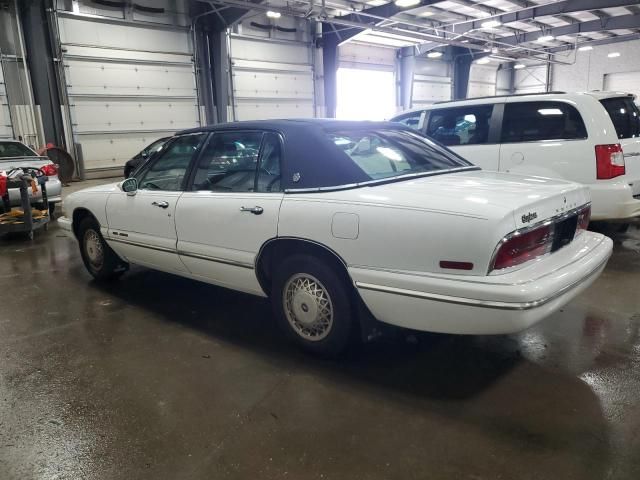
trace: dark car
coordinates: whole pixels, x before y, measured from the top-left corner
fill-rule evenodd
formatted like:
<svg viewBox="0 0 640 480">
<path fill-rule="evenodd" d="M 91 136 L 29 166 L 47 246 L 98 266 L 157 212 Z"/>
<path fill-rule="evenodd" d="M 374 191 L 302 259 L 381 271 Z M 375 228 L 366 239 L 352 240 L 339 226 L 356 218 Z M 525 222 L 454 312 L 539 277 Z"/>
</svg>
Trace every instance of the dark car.
<svg viewBox="0 0 640 480">
<path fill-rule="evenodd" d="M 165 144 L 171 137 L 164 137 L 155 141 L 150 144 L 128 161 L 126 163 L 124 169 L 124 177 L 128 178 L 135 169 L 151 157 L 156 153 L 162 149 Z"/>
</svg>

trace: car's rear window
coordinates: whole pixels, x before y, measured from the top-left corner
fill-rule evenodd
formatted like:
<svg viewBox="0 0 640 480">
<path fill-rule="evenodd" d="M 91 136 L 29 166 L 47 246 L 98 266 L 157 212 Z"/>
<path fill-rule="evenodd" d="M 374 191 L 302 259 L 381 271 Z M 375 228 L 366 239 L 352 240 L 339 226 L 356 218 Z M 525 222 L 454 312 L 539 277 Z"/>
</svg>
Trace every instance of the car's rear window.
<svg viewBox="0 0 640 480">
<path fill-rule="evenodd" d="M 470 163 L 442 147 L 420 135 L 406 130 L 380 129 L 371 130 L 365 129 L 355 129 L 330 132 L 326 134 L 336 147 L 344 153 L 349 160 L 353 162 L 372 180 L 386 179 L 406 175 L 446 170 L 463 167 L 473 167 Z"/>
<path fill-rule="evenodd" d="M 640 112 L 638 108 L 631 97 L 616 97 L 601 100 L 601 103 L 608 113 L 613 123 L 617 135 L 619 139 L 627 138 L 640 137 Z"/>
<path fill-rule="evenodd" d="M 27 147 L 18 142 L 0 142 L 0 158 L 23 157 L 33 157 L 38 155 Z"/>
</svg>

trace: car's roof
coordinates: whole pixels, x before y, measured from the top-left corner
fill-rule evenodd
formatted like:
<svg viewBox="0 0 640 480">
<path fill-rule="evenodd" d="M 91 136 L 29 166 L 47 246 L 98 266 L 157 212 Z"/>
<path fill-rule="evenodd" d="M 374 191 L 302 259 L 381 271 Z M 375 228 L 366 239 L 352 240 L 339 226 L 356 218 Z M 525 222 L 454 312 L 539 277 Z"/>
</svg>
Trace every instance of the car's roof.
<svg viewBox="0 0 640 480">
<path fill-rule="evenodd" d="M 329 119 L 322 118 L 304 119 L 297 119 L 280 119 L 260 120 L 242 121 L 217 124 L 194 128 L 180 132 L 177 134 L 194 133 L 204 131 L 259 129 L 278 130 L 282 131 L 297 130 L 308 128 L 336 130 L 345 129 L 376 128 L 407 128 L 394 122 L 368 121 L 356 121 Z"/>
<path fill-rule="evenodd" d="M 600 91 L 572 92 L 555 91 L 551 92 L 531 93 L 524 94 L 505 95 L 478 97 L 471 98 L 437 102 L 427 106 L 414 108 L 406 110 L 397 114 L 392 118 L 397 118 L 404 115 L 429 110 L 446 107 L 450 107 L 463 106 L 477 104 L 485 104 L 493 101 L 498 102 L 505 102 L 510 99 L 517 98 L 523 100 L 563 99 L 579 101 L 581 98 L 590 97 L 600 100 L 607 98 L 624 97 L 634 97 L 632 93 L 616 91 Z"/>
</svg>

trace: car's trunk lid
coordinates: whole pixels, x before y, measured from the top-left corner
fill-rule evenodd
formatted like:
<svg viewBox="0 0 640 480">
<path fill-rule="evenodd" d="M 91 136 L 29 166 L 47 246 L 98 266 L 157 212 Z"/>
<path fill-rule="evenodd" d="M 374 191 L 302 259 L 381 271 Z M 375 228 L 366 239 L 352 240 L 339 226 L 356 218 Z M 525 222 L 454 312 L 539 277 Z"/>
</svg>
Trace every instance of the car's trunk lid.
<svg viewBox="0 0 640 480">
<path fill-rule="evenodd" d="M 362 198 L 409 208 L 423 207 L 432 210 L 484 218 L 513 213 L 515 228 L 526 227 L 567 212 L 582 206 L 590 201 L 589 191 L 586 187 L 567 181 L 546 178 L 481 171 L 469 171 L 471 172 L 447 173 L 408 180 L 397 181 L 373 187 L 372 194 L 362 193 L 356 194 Z"/>
<path fill-rule="evenodd" d="M 7 172 L 12 169 L 24 166 L 29 167 L 40 168 L 45 165 L 51 163 L 51 160 L 45 157 L 16 157 L 4 158 L 0 157 L 0 171 L 5 171 Z"/>
</svg>

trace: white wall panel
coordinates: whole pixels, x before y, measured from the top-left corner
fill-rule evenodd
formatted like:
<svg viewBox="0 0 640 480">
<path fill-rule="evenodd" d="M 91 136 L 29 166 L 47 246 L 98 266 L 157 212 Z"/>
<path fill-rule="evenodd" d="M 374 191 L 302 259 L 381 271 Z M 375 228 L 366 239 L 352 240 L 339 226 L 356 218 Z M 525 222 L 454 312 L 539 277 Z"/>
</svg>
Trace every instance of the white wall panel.
<svg viewBox="0 0 640 480">
<path fill-rule="evenodd" d="M 516 94 L 536 93 L 545 92 L 546 88 L 547 67 L 546 65 L 542 65 L 515 70 L 514 79 L 514 89 Z"/>
<path fill-rule="evenodd" d="M 293 117 L 313 117 L 315 113 L 314 100 L 314 82 L 310 48 L 306 43 L 231 35 L 232 79 L 235 120 L 244 120 Z"/>
<path fill-rule="evenodd" d="M 156 27 L 132 23 L 121 23 L 110 20 L 76 17 L 63 14 L 59 17 L 60 38 L 64 52 L 65 80 L 74 142 L 80 144 L 85 168 L 89 175 L 94 171 L 110 168 L 119 168 L 149 142 L 177 131 L 199 125 L 199 113 L 190 38 L 187 29 Z"/>
<path fill-rule="evenodd" d="M 608 91 L 621 91 L 635 94 L 637 99 L 640 99 L 640 71 L 632 71 L 630 72 L 613 73 L 605 74 L 604 79 L 604 89 Z"/>
<path fill-rule="evenodd" d="M 6 94 L 2 65 L 0 63 L 0 138 L 13 138 L 13 133 L 9 108 L 8 100 Z"/>
<path fill-rule="evenodd" d="M 556 64 L 552 66 L 552 80 L 553 90 L 561 90 L 570 92 L 596 90 L 603 90 L 605 86 L 605 76 L 609 74 L 638 71 L 638 65 L 640 65 L 640 40 L 622 42 L 598 46 L 594 46 L 593 50 L 585 52 L 576 52 L 575 62 L 570 65 L 562 65 Z M 614 52 L 620 53 L 619 57 L 609 58 L 608 54 Z"/>
</svg>

